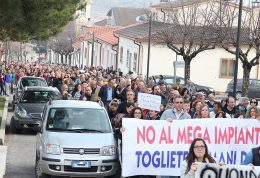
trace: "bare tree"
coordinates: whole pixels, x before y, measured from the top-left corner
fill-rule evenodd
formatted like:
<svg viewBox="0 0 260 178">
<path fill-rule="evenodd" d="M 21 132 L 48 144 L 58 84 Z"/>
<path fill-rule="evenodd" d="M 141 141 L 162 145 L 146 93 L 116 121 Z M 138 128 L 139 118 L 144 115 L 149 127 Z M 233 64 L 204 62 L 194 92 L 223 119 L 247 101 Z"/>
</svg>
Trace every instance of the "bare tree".
<svg viewBox="0 0 260 178">
<path fill-rule="evenodd" d="M 244 7 L 242 12 L 241 27 L 241 44 L 239 50 L 239 58 L 242 63 L 243 71 L 243 75 L 242 96 L 248 96 L 248 92 L 250 73 L 253 66 L 259 65 L 260 51 L 260 12 L 259 7 L 257 8 L 252 6 Z M 227 19 L 222 19 L 222 23 L 224 27 L 222 31 L 222 39 L 221 46 L 227 51 L 232 54 L 236 55 L 236 51 L 235 49 L 237 42 L 236 35 L 237 37 L 238 2 L 233 6 L 222 6 L 225 8 L 222 8 L 223 14 Z M 250 57 L 250 53 L 256 54 L 252 57 Z M 239 94 L 241 93 L 236 93 Z"/>
<path fill-rule="evenodd" d="M 61 63 L 67 62 L 68 58 L 74 50 L 72 46 L 73 43 L 76 38 L 76 31 L 75 22 L 72 21 L 67 25 L 63 28 L 65 29 L 55 37 L 50 39 L 48 42 L 48 46 L 56 53 L 60 54 L 61 58 Z M 64 55 L 65 57 L 65 62 L 64 59 Z"/>
<path fill-rule="evenodd" d="M 190 64 L 193 59 L 200 53 L 204 51 L 214 49 L 218 42 L 220 36 L 219 25 L 219 1 L 210 0 L 208 1 L 204 1 L 203 5 L 201 0 L 178 0 L 170 3 L 165 11 L 165 15 L 167 18 L 164 17 L 164 22 L 167 22 L 155 36 L 154 34 L 154 38 L 162 44 L 166 44 L 168 48 L 174 51 L 178 55 L 182 56 L 185 63 L 185 80 L 190 79 Z"/>
</svg>

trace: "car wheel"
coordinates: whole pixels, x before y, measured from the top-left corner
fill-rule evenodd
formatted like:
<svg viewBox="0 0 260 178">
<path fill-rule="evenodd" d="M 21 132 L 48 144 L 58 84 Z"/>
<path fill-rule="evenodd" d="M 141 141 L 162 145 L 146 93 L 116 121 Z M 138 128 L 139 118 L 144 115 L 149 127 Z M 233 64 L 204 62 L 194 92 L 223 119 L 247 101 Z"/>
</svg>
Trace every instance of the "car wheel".
<svg viewBox="0 0 260 178">
<path fill-rule="evenodd" d="M 202 91 L 198 91 L 201 92 L 205 97 L 206 99 L 208 97 L 208 93 L 204 90 L 200 90 Z"/>
<path fill-rule="evenodd" d="M 236 99 L 240 99 L 242 97 L 242 93 L 240 92 L 236 92 Z"/>
<path fill-rule="evenodd" d="M 43 173 L 42 172 L 40 165 L 40 161 L 38 156 L 36 156 L 35 171 L 35 177 L 38 178 L 51 178 L 51 176 Z"/>
<path fill-rule="evenodd" d="M 10 128 L 12 133 L 19 133 L 23 130 L 20 129 L 17 129 L 15 125 L 14 118 L 15 117 L 12 117 L 10 123 Z"/>
</svg>

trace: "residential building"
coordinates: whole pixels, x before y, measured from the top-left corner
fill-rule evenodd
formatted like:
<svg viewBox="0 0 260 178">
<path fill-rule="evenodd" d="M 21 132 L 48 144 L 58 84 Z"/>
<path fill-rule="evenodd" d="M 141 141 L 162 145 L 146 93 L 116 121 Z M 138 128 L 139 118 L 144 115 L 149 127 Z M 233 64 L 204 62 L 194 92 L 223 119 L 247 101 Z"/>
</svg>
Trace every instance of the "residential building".
<svg viewBox="0 0 260 178">
<path fill-rule="evenodd" d="M 120 28 L 118 27 L 107 27 L 94 26 L 90 27 L 86 27 L 82 33 L 81 32 L 82 35 L 78 37 L 78 40 L 73 44 L 75 56 L 74 63 L 73 65 L 76 65 L 82 68 L 84 66 L 91 66 L 93 63 L 93 66 L 97 66 L 110 67 L 112 66 L 116 68 L 117 62 L 116 57 L 117 59 L 117 49 L 118 39 L 114 36 L 113 31 L 114 31 Z M 92 56 L 92 51 L 94 52 Z"/>
<path fill-rule="evenodd" d="M 216 47 L 215 49 L 205 51 L 198 54 L 191 62 L 191 80 L 197 83 L 213 87 L 217 91 L 225 91 L 227 84 L 233 79 L 234 73 L 234 60 L 235 56 L 229 53 L 220 47 Z M 118 60 L 118 66 L 124 73 L 131 71 L 140 74 L 146 75 L 147 71 L 148 47 L 148 35 L 149 23 L 145 23 L 116 31 L 115 34 L 119 39 L 118 49 L 119 47 Z M 176 53 L 171 50 L 164 44 L 159 44 L 156 40 L 152 40 L 150 54 L 149 76 L 156 75 L 174 75 L 173 62 L 177 60 L 182 60 L 181 56 L 176 57 Z M 152 36 L 165 25 L 165 23 L 157 22 L 152 22 Z M 259 67 L 256 66 L 252 68 L 250 77 L 259 79 L 260 73 Z M 243 72 L 241 62 L 239 62 L 238 78 L 242 78 Z M 184 76 L 184 67 L 176 70 L 177 76 Z M 255 55 L 255 51 L 253 49 L 248 55 L 251 60 Z M 244 51 L 247 46 L 242 47 Z"/>
</svg>

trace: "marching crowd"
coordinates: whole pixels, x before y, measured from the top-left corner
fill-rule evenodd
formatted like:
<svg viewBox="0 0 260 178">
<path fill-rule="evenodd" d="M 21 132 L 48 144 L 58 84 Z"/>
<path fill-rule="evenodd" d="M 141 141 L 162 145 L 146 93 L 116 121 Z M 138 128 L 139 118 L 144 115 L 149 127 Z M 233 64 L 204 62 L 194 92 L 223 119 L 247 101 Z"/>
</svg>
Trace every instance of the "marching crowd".
<svg viewBox="0 0 260 178">
<path fill-rule="evenodd" d="M 187 81 L 187 85 L 182 85 L 178 79 L 172 86 L 167 84 L 162 76 L 157 80 L 153 77 L 148 78 L 148 83 L 143 75 L 137 76 L 131 72 L 124 74 L 119 70 L 114 70 L 111 68 L 104 69 L 101 67 L 86 67 L 80 70 L 77 66 L 73 67 L 62 65 L 57 65 L 29 63 L 31 64 L 10 64 L 7 68 L 4 64 L 1 66 L 0 95 L 8 95 L 13 91 L 13 87 L 19 79 L 24 76 L 30 76 L 43 77 L 47 82 L 49 86 L 57 87 L 61 94 L 64 100 L 102 101 L 107 110 L 113 127 L 122 131 L 122 118 L 133 118 L 149 120 L 166 120 L 170 122 L 174 120 L 187 119 L 222 118 L 231 118 L 258 119 L 260 122 L 260 114 L 257 100 L 254 98 L 241 97 L 237 106 L 236 99 L 230 96 L 224 99 L 219 102 L 215 101 L 215 94 L 210 94 L 207 101 L 203 94 L 196 91 L 196 88 L 191 81 Z M 215 162 L 208 154 L 207 146 L 202 139 L 196 139 L 191 145 L 190 151 L 188 155 L 186 164 L 184 169 L 182 177 L 192 177 L 196 168 L 195 159 L 199 162 Z M 161 96 L 161 104 L 160 111 L 153 110 L 149 110 L 138 107 L 138 93 L 144 93 Z M 119 131 L 118 138 L 121 139 L 121 134 Z"/>
</svg>

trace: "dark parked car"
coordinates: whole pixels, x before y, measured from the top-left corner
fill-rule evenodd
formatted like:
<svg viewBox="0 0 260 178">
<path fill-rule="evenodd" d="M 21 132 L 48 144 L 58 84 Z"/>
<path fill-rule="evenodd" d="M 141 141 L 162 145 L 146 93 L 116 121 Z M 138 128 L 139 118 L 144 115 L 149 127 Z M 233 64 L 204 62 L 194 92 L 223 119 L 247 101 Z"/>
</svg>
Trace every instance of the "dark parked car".
<svg viewBox="0 0 260 178">
<path fill-rule="evenodd" d="M 193 83 L 196 88 L 197 93 L 198 92 L 202 92 L 206 97 L 210 94 L 212 93 L 215 94 L 215 90 L 213 88 L 205 86 L 200 85 Z M 169 85 L 176 83 L 175 81 L 175 77 L 174 76 L 164 75 L 163 74 L 164 80 L 166 83 L 167 84 L 171 84 Z M 183 86 L 185 83 L 185 79 L 181 77 L 177 76 L 176 75 L 176 80 L 180 79 L 180 82 Z M 161 76 L 154 76 L 155 77 L 155 81 L 158 85 L 160 77 Z"/>
<path fill-rule="evenodd" d="M 10 123 L 11 131 L 15 133 L 19 133 L 24 129 L 38 130 L 37 129 L 40 125 L 41 117 L 44 107 L 49 100 L 52 99 L 58 98 L 60 97 L 60 93 L 57 88 L 49 87 L 25 87 L 25 88 L 22 92 L 17 103 L 16 104 L 15 110 Z"/>
<path fill-rule="evenodd" d="M 24 90 L 25 87 L 34 86 L 48 87 L 48 85 L 45 79 L 43 78 L 30 76 L 27 76 L 20 78 L 18 81 L 16 86 L 14 86 L 14 92 L 12 105 L 13 111 L 15 108 L 15 104 L 14 104 L 23 90 Z"/>
<path fill-rule="evenodd" d="M 249 82 L 248 93 L 248 97 L 251 98 L 256 98 L 260 99 L 260 80 L 254 79 L 250 79 Z M 242 94 L 242 89 L 243 79 L 238 79 L 237 82 L 237 87 L 236 98 L 240 98 Z M 233 79 L 227 86 L 227 88 L 226 92 L 229 96 L 233 94 L 233 82 L 234 84 Z"/>
</svg>

